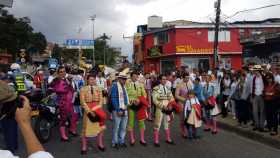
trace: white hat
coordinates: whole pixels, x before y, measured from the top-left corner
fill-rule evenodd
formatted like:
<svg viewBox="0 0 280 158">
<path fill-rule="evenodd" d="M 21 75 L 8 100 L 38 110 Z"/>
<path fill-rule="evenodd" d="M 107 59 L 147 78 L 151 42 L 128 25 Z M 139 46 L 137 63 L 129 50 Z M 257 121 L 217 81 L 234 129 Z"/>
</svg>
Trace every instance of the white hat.
<svg viewBox="0 0 280 158">
<path fill-rule="evenodd" d="M 129 68 L 127 68 L 125 69 L 119 73 L 117 77 L 119 78 L 123 78 L 127 79 L 128 77 Z"/>
<path fill-rule="evenodd" d="M 19 64 L 15 63 L 13 63 L 10 67 L 11 70 L 19 70 L 21 68 Z"/>
<path fill-rule="evenodd" d="M 251 68 L 249 69 L 252 71 L 259 71 L 263 70 L 262 66 L 260 65 L 255 65 Z"/>
</svg>

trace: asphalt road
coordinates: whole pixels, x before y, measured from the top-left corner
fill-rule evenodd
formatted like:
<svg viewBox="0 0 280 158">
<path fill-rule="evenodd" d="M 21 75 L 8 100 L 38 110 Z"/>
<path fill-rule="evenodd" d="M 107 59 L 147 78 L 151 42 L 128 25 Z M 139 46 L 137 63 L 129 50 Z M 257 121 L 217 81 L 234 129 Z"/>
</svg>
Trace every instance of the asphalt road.
<svg viewBox="0 0 280 158">
<path fill-rule="evenodd" d="M 111 122 L 108 121 L 107 129 L 105 135 L 105 143 L 107 148 L 106 152 L 102 152 L 97 149 L 95 139 L 90 140 L 90 148 L 87 155 L 85 156 L 80 155 L 80 137 L 72 138 L 71 142 L 64 143 L 60 141 L 57 129 L 54 129 L 54 133 L 50 142 L 44 144 L 45 148 L 57 158 L 81 158 L 85 157 L 108 158 L 185 158 L 183 157 L 192 158 L 280 158 L 280 150 L 255 142 L 232 133 L 221 130 L 217 135 L 213 135 L 210 133 L 203 132 L 203 138 L 200 140 L 187 140 L 182 138 L 179 133 L 178 122 L 177 118 L 172 126 L 172 137 L 176 144 L 175 146 L 165 145 L 163 129 L 161 132 L 161 147 L 157 148 L 153 146 L 152 131 L 152 123 L 148 122 L 147 125 L 147 133 L 148 147 L 143 147 L 138 143 L 133 147 L 128 146 L 126 149 L 121 149 L 117 150 L 110 147 L 111 137 Z M 26 157 L 25 149 L 22 145 L 18 154 L 22 157 Z M 24 142 L 20 141 L 21 145 Z M 138 138 L 139 134 L 137 134 Z"/>
</svg>

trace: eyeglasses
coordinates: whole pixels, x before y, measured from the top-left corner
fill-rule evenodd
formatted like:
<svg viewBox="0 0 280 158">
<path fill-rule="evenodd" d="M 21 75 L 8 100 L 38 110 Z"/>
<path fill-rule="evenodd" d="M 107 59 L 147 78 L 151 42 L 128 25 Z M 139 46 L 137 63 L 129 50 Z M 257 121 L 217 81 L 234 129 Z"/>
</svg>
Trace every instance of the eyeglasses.
<svg viewBox="0 0 280 158">
<path fill-rule="evenodd" d="M 65 71 L 59 71 L 59 73 L 65 73 Z"/>
</svg>

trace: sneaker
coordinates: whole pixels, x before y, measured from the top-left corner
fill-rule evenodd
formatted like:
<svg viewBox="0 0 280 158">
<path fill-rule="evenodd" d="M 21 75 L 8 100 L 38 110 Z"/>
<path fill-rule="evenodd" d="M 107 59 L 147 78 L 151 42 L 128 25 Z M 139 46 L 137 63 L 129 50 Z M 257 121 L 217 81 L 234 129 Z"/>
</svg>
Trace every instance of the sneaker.
<svg viewBox="0 0 280 158">
<path fill-rule="evenodd" d="M 123 143 L 119 145 L 121 148 L 127 148 L 127 145 L 124 143 Z"/>
<path fill-rule="evenodd" d="M 118 144 L 112 144 L 111 147 L 115 149 L 118 149 L 119 148 Z"/>
</svg>

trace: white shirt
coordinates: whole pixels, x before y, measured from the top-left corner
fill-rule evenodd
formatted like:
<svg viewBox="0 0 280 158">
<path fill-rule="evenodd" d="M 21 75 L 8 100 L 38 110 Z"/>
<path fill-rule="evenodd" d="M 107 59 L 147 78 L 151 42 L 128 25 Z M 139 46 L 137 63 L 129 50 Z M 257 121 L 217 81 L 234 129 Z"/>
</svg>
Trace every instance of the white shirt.
<svg viewBox="0 0 280 158">
<path fill-rule="evenodd" d="M 190 111 L 191 111 L 192 107 L 192 105 L 196 104 L 200 104 L 198 98 L 197 97 L 193 97 L 193 98 L 186 100 L 184 108 L 184 116 L 187 116 L 187 112 Z"/>
<path fill-rule="evenodd" d="M 53 81 L 55 77 L 51 75 L 48 77 L 48 84 L 49 84 Z"/>
<path fill-rule="evenodd" d="M 230 94 L 230 86 L 231 80 L 229 79 L 225 79 L 223 80 L 224 84 L 225 88 L 226 87 L 224 90 L 223 94 L 227 96 L 231 95 Z"/>
<path fill-rule="evenodd" d="M 173 88 L 176 88 L 178 84 L 179 84 L 183 81 L 179 78 L 177 78 L 173 83 Z"/>
<path fill-rule="evenodd" d="M 213 80 L 211 84 L 214 86 L 214 95 L 217 96 L 220 94 L 220 81 L 219 83 L 218 79 L 214 80 Z"/>
<path fill-rule="evenodd" d="M 165 85 L 165 87 L 169 89 L 170 91 L 172 87 L 172 85 L 171 80 L 170 82 L 168 79 Z"/>
<path fill-rule="evenodd" d="M 246 76 L 245 82 L 251 87 L 248 88 L 252 89 L 253 77 L 254 76 L 250 73 L 249 72 Z"/>
<path fill-rule="evenodd" d="M 263 82 L 262 77 L 256 77 L 255 82 L 255 95 L 259 96 L 263 94 L 264 86 Z"/>
<path fill-rule="evenodd" d="M 275 75 L 274 80 L 275 78 L 275 82 L 280 84 L 280 74 L 276 74 L 278 75 Z"/>
<path fill-rule="evenodd" d="M 200 83 L 203 89 L 206 85 L 206 81 L 201 81 Z"/>
<path fill-rule="evenodd" d="M 238 83 L 239 82 L 236 81 L 232 82 L 232 83 L 230 87 L 230 96 L 232 96 L 236 90 L 236 88 Z"/>
<path fill-rule="evenodd" d="M 30 158 L 53 158 L 53 157 L 50 153 L 43 151 L 39 151 L 35 153 L 34 153 L 27 157 Z M 14 156 L 10 151 L 6 150 L 0 150 L 0 152 L 1 158 L 19 158 L 18 156 Z"/>
<path fill-rule="evenodd" d="M 217 74 L 218 77 L 222 78 L 224 76 L 222 71 L 218 71 Z"/>
<path fill-rule="evenodd" d="M 96 76 L 96 80 L 97 86 L 103 90 L 107 90 L 107 88 L 106 79 L 102 77 L 101 78 L 97 77 Z"/>
<path fill-rule="evenodd" d="M 193 90 L 194 86 L 193 81 L 191 80 L 189 80 L 187 84 L 188 88 L 191 90 Z"/>
<path fill-rule="evenodd" d="M 190 74 L 190 78 L 193 82 L 196 78 L 196 74 L 192 73 Z"/>
<path fill-rule="evenodd" d="M 152 86 L 151 88 L 152 84 L 151 86 L 151 79 L 146 79 L 145 81 L 145 85 L 144 83 L 145 87 L 146 90 L 151 90 Z"/>
</svg>

